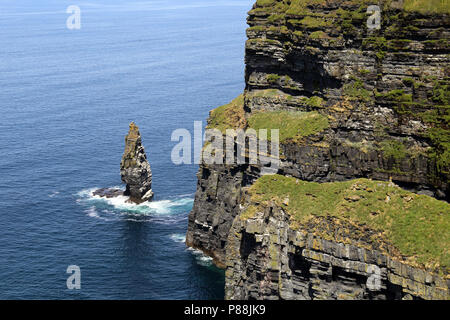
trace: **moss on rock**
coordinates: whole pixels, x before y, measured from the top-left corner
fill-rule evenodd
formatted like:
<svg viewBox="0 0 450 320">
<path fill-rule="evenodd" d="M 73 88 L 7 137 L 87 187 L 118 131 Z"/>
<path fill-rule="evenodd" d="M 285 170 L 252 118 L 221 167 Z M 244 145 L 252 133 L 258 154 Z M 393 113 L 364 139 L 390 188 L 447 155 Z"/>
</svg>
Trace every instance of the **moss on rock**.
<svg viewBox="0 0 450 320">
<path fill-rule="evenodd" d="M 244 96 L 245 95 L 241 94 L 231 102 L 215 109 L 210 112 L 210 116 L 208 122 L 207 128 L 210 129 L 214 128 L 219 130 L 225 134 L 227 129 L 232 129 L 245 128 L 247 124 L 245 119 L 244 106 Z"/>
<path fill-rule="evenodd" d="M 419 195 L 406 191 L 391 183 L 364 179 L 359 179 L 343 182 L 322 183 L 308 182 L 279 175 L 262 176 L 250 188 L 248 192 L 251 197 L 251 203 L 255 206 L 264 206 L 274 201 L 290 215 L 291 228 L 298 230 L 309 221 L 315 217 L 333 217 L 356 226 L 367 227 L 376 231 L 376 235 L 392 244 L 408 261 L 411 265 L 440 271 L 449 274 L 450 267 L 450 204 L 424 195 Z M 247 208 L 245 218 L 250 218 L 259 210 L 254 208 Z M 288 204 L 283 204 L 286 198 L 290 199 Z"/>
</svg>

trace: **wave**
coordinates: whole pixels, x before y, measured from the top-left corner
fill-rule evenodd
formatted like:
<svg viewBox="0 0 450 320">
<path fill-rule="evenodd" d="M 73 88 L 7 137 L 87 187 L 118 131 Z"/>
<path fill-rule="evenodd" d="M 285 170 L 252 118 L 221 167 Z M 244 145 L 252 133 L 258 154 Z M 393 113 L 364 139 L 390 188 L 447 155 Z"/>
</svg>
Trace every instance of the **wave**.
<svg viewBox="0 0 450 320">
<path fill-rule="evenodd" d="M 106 218 L 102 216 L 101 217 L 99 213 L 96 209 L 95 206 L 93 206 L 84 211 L 87 215 L 87 216 L 98 219 L 106 221 L 110 220 Z"/>
<path fill-rule="evenodd" d="M 209 267 L 213 266 L 212 260 L 214 260 L 211 257 L 207 256 L 201 251 L 196 249 L 190 248 L 186 248 L 186 250 L 191 252 L 195 257 L 196 263 L 202 266 Z"/>
<path fill-rule="evenodd" d="M 184 234 L 171 234 L 170 236 L 170 240 L 171 238 L 174 242 L 181 243 L 185 243 L 186 239 L 186 235 Z"/>
<path fill-rule="evenodd" d="M 94 195 L 93 192 L 99 188 L 90 188 L 82 190 L 75 195 L 79 204 L 88 207 L 85 211 L 89 217 L 98 218 L 105 220 L 110 220 L 114 217 L 118 219 L 122 218 L 132 221 L 155 221 L 164 224 L 168 224 L 181 221 L 187 219 L 186 215 L 180 215 L 191 210 L 193 202 L 193 198 L 178 196 L 171 199 L 148 202 L 137 204 L 127 202 L 128 196 L 119 196 L 111 198 L 106 198 Z"/>
<path fill-rule="evenodd" d="M 200 250 L 189 247 L 188 246 L 185 250 L 190 252 L 195 258 L 195 262 L 199 265 L 206 267 L 210 267 L 213 266 L 213 259 L 210 257 L 206 255 L 201 251 Z M 184 234 L 177 233 L 175 234 L 171 234 L 170 237 L 174 242 L 179 243 L 185 243 L 186 241 L 186 235 Z"/>
</svg>

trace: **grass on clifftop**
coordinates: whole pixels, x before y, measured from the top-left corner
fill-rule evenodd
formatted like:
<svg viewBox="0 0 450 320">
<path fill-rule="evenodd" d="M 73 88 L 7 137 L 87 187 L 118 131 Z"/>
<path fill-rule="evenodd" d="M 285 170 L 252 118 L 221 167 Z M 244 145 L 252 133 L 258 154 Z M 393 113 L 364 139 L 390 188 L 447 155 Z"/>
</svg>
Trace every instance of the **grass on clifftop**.
<svg viewBox="0 0 450 320">
<path fill-rule="evenodd" d="M 279 129 L 279 138 L 281 143 L 291 139 L 295 141 L 297 139 L 321 132 L 329 126 L 328 119 L 324 116 L 316 112 L 299 112 L 277 111 L 272 112 L 259 112 L 249 117 L 248 121 L 249 127 L 256 130 L 263 129 Z"/>
<path fill-rule="evenodd" d="M 404 0 L 404 10 L 413 12 L 428 13 L 450 13 L 450 0 Z"/>
<path fill-rule="evenodd" d="M 279 134 L 280 142 L 284 142 L 289 139 L 296 140 L 320 132 L 329 127 L 329 125 L 327 117 L 317 112 L 296 112 L 280 111 L 258 112 L 251 115 L 246 120 L 244 109 L 244 95 L 242 94 L 228 104 L 217 108 L 211 111 L 207 127 L 209 129 L 215 128 L 225 134 L 227 129 L 246 129 L 250 128 L 255 130 L 268 129 L 268 138 L 270 141 L 270 129 L 279 129 Z M 261 93 L 263 97 L 271 96 L 275 97 L 279 96 L 278 91 L 271 91 L 269 96 L 267 92 Z"/>
<path fill-rule="evenodd" d="M 353 4 L 356 5 L 368 5 L 377 4 L 377 1 L 369 0 L 300 0 L 256 0 L 258 10 L 265 10 L 271 13 L 284 13 L 288 14 L 301 15 L 305 13 L 308 6 L 324 6 L 328 3 L 336 2 L 345 5 Z M 411 12 L 417 12 L 425 14 L 437 14 L 450 13 L 450 0 L 403 0 L 403 10 Z M 380 3 L 388 6 L 395 0 L 385 0 Z M 268 8 L 274 9 L 272 11 Z"/>
<path fill-rule="evenodd" d="M 250 187 L 249 192 L 252 198 L 252 202 L 262 205 L 266 202 L 273 200 L 285 208 L 291 217 L 291 228 L 298 229 L 312 217 L 325 216 L 332 216 L 354 224 L 363 224 L 379 233 L 381 237 L 393 245 L 403 255 L 409 257 L 407 261 L 416 266 L 423 266 L 448 273 L 450 266 L 450 204 L 424 195 L 418 195 L 404 190 L 387 182 L 358 179 L 344 182 L 322 183 L 307 182 L 279 175 L 268 175 L 260 178 Z M 244 214 L 244 218 L 249 218 L 257 211 L 255 207 L 250 207 Z M 287 205 L 283 203 L 288 196 L 289 201 Z"/>
<path fill-rule="evenodd" d="M 232 129 L 245 128 L 246 122 L 244 115 L 244 95 L 242 94 L 227 104 L 217 108 L 211 111 L 210 116 L 208 122 L 207 128 L 210 129 L 214 128 L 220 130 L 224 134 L 226 133 L 226 129 Z"/>
</svg>

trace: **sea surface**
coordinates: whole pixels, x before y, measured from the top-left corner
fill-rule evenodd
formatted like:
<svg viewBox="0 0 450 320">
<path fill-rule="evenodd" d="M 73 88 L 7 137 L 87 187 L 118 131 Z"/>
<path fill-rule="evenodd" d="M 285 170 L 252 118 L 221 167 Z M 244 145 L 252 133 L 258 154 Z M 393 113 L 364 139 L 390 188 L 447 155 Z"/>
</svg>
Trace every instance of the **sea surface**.
<svg viewBox="0 0 450 320">
<path fill-rule="evenodd" d="M 171 0 L 149 1 L 105 0 L 0 0 L 0 299 L 222 299 L 224 295 L 224 272 L 213 266 L 209 258 L 185 246 L 188 213 L 192 209 L 198 165 L 174 165 L 171 160 L 171 150 L 177 143 L 170 140 L 174 129 L 183 128 L 193 132 L 194 121 L 205 121 L 210 110 L 228 102 L 242 92 L 244 85 L 244 53 L 246 14 L 254 0 Z M 124 198 L 104 200 L 92 196 L 92 190 L 103 187 L 122 187 L 119 166 L 124 147 L 124 137 L 132 120 L 138 124 L 153 173 L 154 202 L 137 206 L 126 203 Z M 81 29 L 69 30 L 66 25 L 68 5 L 78 5 L 81 10 Z M 66 272 L 69 265 L 79 266 L 81 271 L 81 290 L 69 290 L 65 282 L 69 276 Z"/>
</svg>

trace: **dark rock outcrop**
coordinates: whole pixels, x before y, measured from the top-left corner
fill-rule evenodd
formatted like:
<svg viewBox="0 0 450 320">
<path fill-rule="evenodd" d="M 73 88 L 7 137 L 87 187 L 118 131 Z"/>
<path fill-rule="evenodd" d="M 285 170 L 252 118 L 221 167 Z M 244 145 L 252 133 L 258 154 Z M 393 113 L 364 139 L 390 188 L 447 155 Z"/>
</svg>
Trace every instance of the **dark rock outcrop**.
<svg viewBox="0 0 450 320">
<path fill-rule="evenodd" d="M 111 188 L 102 188 L 93 192 L 93 195 L 105 198 L 113 198 L 124 195 L 124 194 L 123 190 L 119 189 Z"/>
<path fill-rule="evenodd" d="M 130 125 L 129 132 L 125 139 L 125 149 L 120 166 L 120 170 L 122 181 L 126 184 L 126 188 L 124 195 L 129 196 L 131 202 L 140 203 L 145 201 L 152 200 L 153 196 L 152 187 L 152 174 L 149 162 L 148 162 L 146 154 L 142 145 L 141 137 L 138 126 L 132 122 Z"/>
<path fill-rule="evenodd" d="M 124 191 L 120 189 L 112 188 L 102 188 L 94 191 L 92 195 L 104 198 L 112 198 L 120 196 L 129 196 L 129 202 L 137 203 L 138 204 L 143 202 L 152 200 L 153 194 L 151 186 L 152 182 L 152 172 L 143 147 L 139 130 L 139 128 L 132 122 L 130 126 L 128 134 L 125 138 L 125 151 L 122 158 L 120 166 L 120 171 L 122 180 L 126 185 L 126 190 Z"/>
</svg>

